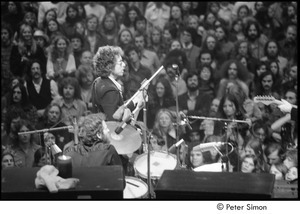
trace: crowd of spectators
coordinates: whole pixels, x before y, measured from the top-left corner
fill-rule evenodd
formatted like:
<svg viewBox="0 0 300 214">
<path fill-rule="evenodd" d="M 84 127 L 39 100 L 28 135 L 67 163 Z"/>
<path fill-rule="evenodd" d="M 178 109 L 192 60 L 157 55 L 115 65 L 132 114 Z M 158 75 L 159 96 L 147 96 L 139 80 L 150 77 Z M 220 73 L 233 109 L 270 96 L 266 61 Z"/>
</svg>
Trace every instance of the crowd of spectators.
<svg viewBox="0 0 300 214">
<path fill-rule="evenodd" d="M 41 166 L 40 160 L 45 156 L 44 145 L 40 137 L 33 134 L 18 135 L 19 132 L 70 125 L 92 112 L 92 83 L 97 77 L 93 67 L 93 57 L 99 47 L 108 45 L 121 47 L 124 52 L 123 60 L 126 65 L 124 76 L 118 80 L 122 88 L 124 100 L 129 99 L 138 89 L 145 78 L 149 79 L 162 65 L 165 69 L 152 81 L 148 89 L 149 99 L 147 103 L 147 128 L 152 134 L 151 148 L 158 151 L 168 151 L 176 141 L 176 134 L 186 140 L 181 146 L 180 161 L 187 164 L 188 169 L 192 169 L 223 160 L 223 156 L 213 150 L 204 152 L 196 149 L 198 144 L 217 141 L 230 142 L 234 148 L 229 158 L 230 170 L 246 173 L 274 173 L 276 179 L 289 180 L 297 179 L 297 122 L 278 109 L 275 100 L 284 99 L 297 106 L 297 2 L 130 2 L 25 2 L 1 1 L 1 115 L 2 169 L 8 167 L 24 167 Z M 176 105 L 177 98 L 179 109 L 184 115 L 203 117 L 245 121 L 245 123 L 229 122 L 205 119 L 190 119 L 192 130 L 181 124 L 177 124 Z M 56 143 L 62 150 L 66 144 L 74 138 L 66 129 L 58 132 L 53 132 Z M 274 103 L 257 102 L 257 96 L 273 96 Z M 179 65 L 177 70 L 173 64 Z M 137 118 L 143 120 L 142 115 Z"/>
</svg>

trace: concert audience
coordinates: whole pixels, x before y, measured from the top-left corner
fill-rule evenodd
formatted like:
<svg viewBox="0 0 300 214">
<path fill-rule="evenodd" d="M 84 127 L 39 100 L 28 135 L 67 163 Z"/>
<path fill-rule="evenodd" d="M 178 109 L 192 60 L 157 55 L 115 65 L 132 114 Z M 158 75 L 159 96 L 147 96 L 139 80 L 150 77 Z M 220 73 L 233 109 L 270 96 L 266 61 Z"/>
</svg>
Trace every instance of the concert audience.
<svg viewBox="0 0 300 214">
<path fill-rule="evenodd" d="M 99 75 L 92 66 L 92 58 L 99 48 L 106 45 L 119 46 L 126 56 L 121 56 L 111 62 L 115 66 L 121 58 L 125 63 L 124 74 L 117 76 L 115 80 L 123 93 L 123 100 L 129 99 L 139 87 L 126 84 L 126 80 L 136 80 L 137 76 L 133 74 L 142 67 L 151 72 L 135 82 L 139 83 L 145 78 L 149 79 L 162 64 L 165 68 L 151 83 L 148 89 L 149 97 L 147 108 L 147 127 L 158 139 L 154 149 L 166 151 L 176 143 L 176 106 L 175 97 L 188 96 L 187 107 L 193 107 L 190 88 L 196 87 L 202 105 L 211 105 L 203 116 L 212 117 L 200 121 L 200 142 L 230 142 L 235 148 L 229 158 L 230 171 L 243 171 L 243 156 L 250 151 L 249 139 L 254 138 L 259 147 L 260 159 L 246 159 L 255 165 L 254 171 L 274 172 L 280 171 L 281 178 L 291 182 L 298 178 L 297 165 L 285 163 L 296 158 L 289 151 L 298 151 L 297 119 L 294 115 L 297 108 L 293 108 L 292 115 L 280 111 L 283 104 L 278 104 L 282 98 L 297 106 L 297 2 L 179 2 L 138 2 L 35 2 L 1 2 L 1 103 L 2 123 L 1 142 L 2 148 L 15 150 L 12 156 L 6 155 L 8 166 L 15 159 L 15 165 L 32 167 L 34 152 L 39 146 L 29 143 L 29 135 L 17 135 L 20 131 L 75 125 L 67 118 L 89 115 L 92 106 L 91 93 L 91 84 Z M 75 137 L 67 129 L 54 132 L 57 144 L 61 149 Z M 58 86 L 60 94 L 59 105 L 49 104 L 54 97 L 54 80 Z M 214 162 L 226 162 L 226 158 L 213 149 L 212 155 Z M 190 152 L 185 160 L 189 168 L 197 168 L 191 164 Z M 140 51 L 142 57 L 138 59 L 140 66 L 134 66 L 134 55 L 138 57 Z M 139 52 L 125 49 L 133 44 L 139 48 Z M 197 72 L 198 85 L 189 81 L 195 77 L 192 72 Z M 77 77 L 64 79 L 64 72 Z M 230 65 L 236 66 L 236 73 L 229 71 Z M 29 119 L 34 127 L 29 126 L 22 119 Z M 110 120 L 119 106 L 111 110 Z M 29 157 L 28 164 L 25 160 L 27 148 Z M 201 111 L 200 107 L 195 104 L 194 111 Z M 110 99 L 117 100 L 116 96 L 109 94 Z M 256 96 L 268 96 L 257 101 Z M 261 162 L 268 162 L 268 166 L 261 166 Z M 282 164 L 287 165 L 288 171 L 283 169 Z M 200 50 L 191 51 L 196 45 Z M 210 99 L 202 98 L 209 93 Z M 274 100 L 270 103 L 264 101 L 264 99 Z M 178 70 L 173 68 L 173 64 L 178 65 Z M 45 109 L 44 116 L 37 120 Z M 198 142 L 196 131 L 194 140 Z M 81 143 L 83 148 L 91 148 Z M 22 141 L 21 147 L 15 146 Z M 186 152 L 180 148 L 180 154 Z M 171 113 L 164 108 L 172 109 Z M 193 125 L 195 119 L 190 119 Z M 240 122 L 230 122 L 236 120 Z"/>
</svg>

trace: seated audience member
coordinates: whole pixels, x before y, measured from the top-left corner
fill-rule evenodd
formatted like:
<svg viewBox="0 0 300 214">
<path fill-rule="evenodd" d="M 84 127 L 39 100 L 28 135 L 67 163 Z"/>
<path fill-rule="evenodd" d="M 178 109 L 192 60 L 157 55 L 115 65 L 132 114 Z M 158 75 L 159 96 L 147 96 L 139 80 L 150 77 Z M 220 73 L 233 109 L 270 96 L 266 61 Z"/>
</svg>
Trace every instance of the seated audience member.
<svg viewBox="0 0 300 214">
<path fill-rule="evenodd" d="M 105 36 L 98 32 L 99 21 L 96 15 L 92 14 L 88 15 L 87 14 L 86 23 L 86 33 L 84 39 L 84 48 L 85 50 L 89 50 L 94 54 L 96 53 L 99 47 L 103 46 L 108 45 L 108 42 Z"/>
<path fill-rule="evenodd" d="M 70 40 L 73 48 L 73 53 L 75 60 L 76 68 L 78 68 L 81 63 L 80 60 L 82 56 L 83 50 L 84 52 L 83 47 L 84 41 L 83 36 L 78 33 L 75 33 L 70 36 Z"/>
<path fill-rule="evenodd" d="M 170 83 L 172 88 L 173 96 L 174 97 L 179 96 L 187 92 L 187 87 L 185 81 L 181 78 L 180 74 L 182 70 L 182 66 L 178 61 L 176 58 L 170 58 L 164 63 L 164 67 L 166 71 L 166 77 Z M 173 68 L 173 64 L 177 64 L 178 66 L 178 70 L 175 69 L 177 68 Z M 176 77 L 178 77 L 178 80 L 176 80 Z"/>
<path fill-rule="evenodd" d="M 199 92 L 199 82 L 197 73 L 193 72 L 189 72 L 186 77 L 186 84 L 188 91 L 178 97 L 179 109 L 181 111 L 182 111 L 186 114 L 202 116 L 207 116 L 209 111 L 209 107 L 210 103 L 213 98 L 214 97 L 208 94 L 204 94 Z M 208 101 L 204 103 L 203 100 Z"/>
<path fill-rule="evenodd" d="M 157 26 L 155 26 L 150 30 L 149 35 L 148 47 L 147 45 L 148 50 L 152 51 L 156 53 L 160 62 L 160 64 L 162 64 L 168 52 L 168 46 L 165 45 L 165 43 L 163 43 L 163 32 L 161 28 Z"/>
<path fill-rule="evenodd" d="M 79 126 L 78 141 L 79 139 L 77 146 L 74 141 L 72 141 L 64 147 L 64 154 L 72 157 L 72 163 L 73 167 L 95 167 L 109 165 L 122 165 L 122 162 L 114 146 L 110 144 L 107 134 L 108 132 L 106 124 L 104 120 L 104 116 L 102 113 L 92 114 L 85 116 L 82 122 Z"/>
<path fill-rule="evenodd" d="M 221 69 L 222 77 L 221 81 L 220 81 L 217 93 L 217 98 L 221 99 L 221 98 L 226 92 L 227 85 L 231 82 L 234 82 L 239 85 L 244 92 L 247 97 L 249 96 L 249 88 L 247 84 L 246 83 L 249 77 L 249 74 L 246 68 L 239 62 L 235 60 L 229 60 L 223 64 Z"/>
<path fill-rule="evenodd" d="M 241 168 L 241 172 L 246 173 L 254 173 L 259 172 L 259 170 L 257 166 L 259 165 L 258 162 L 258 158 L 254 155 L 246 155 L 242 160 Z"/>
<path fill-rule="evenodd" d="M 279 65 L 279 77 L 282 78 L 284 73 L 283 73 L 285 68 L 287 67 L 288 60 L 280 55 L 279 47 L 278 43 L 274 40 L 269 40 L 265 45 L 265 49 L 264 47 L 265 52 L 265 56 L 260 59 L 262 61 L 267 61 L 269 62 L 273 60 L 277 61 Z"/>
<path fill-rule="evenodd" d="M 101 24 L 101 29 L 102 35 L 106 38 L 107 42 L 108 45 L 112 46 L 116 46 L 118 41 L 117 42 L 118 36 L 118 29 L 119 29 L 117 20 L 114 12 L 112 12 L 110 13 L 105 15 Z"/>
<path fill-rule="evenodd" d="M 31 26 L 27 24 L 22 24 L 20 27 L 20 34 L 18 39 L 17 44 L 12 47 L 10 58 L 10 66 L 11 72 L 14 76 L 18 76 L 24 78 L 26 78 L 30 72 L 30 64 L 31 60 L 36 59 L 40 60 L 40 64 L 43 71 L 46 67 L 46 58 L 43 49 L 37 45 L 37 44 L 33 37 L 33 30 Z"/>
<path fill-rule="evenodd" d="M 274 174 L 275 176 L 275 180 L 284 180 L 285 178 L 285 176 L 288 170 L 286 166 L 282 163 L 275 163 L 277 164 L 272 164 L 269 171 L 270 174 Z"/>
<path fill-rule="evenodd" d="M 289 181 L 293 181 L 298 179 L 298 168 L 296 167 L 291 167 L 285 175 L 285 180 Z"/>
<path fill-rule="evenodd" d="M 34 134 L 30 134 L 26 133 L 27 134 L 20 134 L 16 140 L 13 145 L 9 150 L 14 157 L 16 167 L 32 167 L 34 160 L 34 154 L 37 149 L 41 148 L 42 147 L 35 142 L 37 142 L 36 137 Z M 25 120 L 21 119 L 16 131 L 18 133 L 26 132 L 35 130 L 34 129 L 34 128 L 30 122 L 29 120 Z"/>
<path fill-rule="evenodd" d="M 149 87 L 149 97 L 147 115 L 147 125 L 148 129 L 152 129 L 154 123 L 155 117 L 158 111 L 163 108 L 170 108 L 175 107 L 176 103 L 174 99 L 171 86 L 169 82 L 166 78 L 162 77 L 158 78 L 154 86 L 153 87 Z"/>
<path fill-rule="evenodd" d="M 15 163 L 14 158 L 12 154 L 8 152 L 4 152 L 1 156 L 2 157 L 1 160 L 1 170 L 12 167 L 15 167 Z"/>
<path fill-rule="evenodd" d="M 134 40 L 135 44 L 138 48 L 140 50 L 141 56 L 141 64 L 142 64 L 150 69 L 152 75 L 156 72 L 161 65 L 161 64 L 158 57 L 156 53 L 147 49 L 146 50 L 147 45 L 145 40 L 145 36 L 142 34 L 138 34 L 140 35 L 135 35 Z"/>
<path fill-rule="evenodd" d="M 190 165 L 189 168 L 193 169 L 198 167 L 204 165 L 204 159 L 203 154 L 201 150 L 192 149 L 190 152 L 189 158 L 189 162 L 191 162 L 187 165 Z"/>
<path fill-rule="evenodd" d="M 63 121 L 66 119 L 62 117 L 62 110 L 58 103 L 50 103 L 44 111 L 43 120 L 39 121 L 36 127 L 39 131 L 41 129 L 54 128 L 65 127 L 66 125 Z M 65 144 L 69 143 L 72 138 L 75 138 L 71 136 L 74 134 L 70 133 L 67 129 L 60 129 L 62 130 L 58 130 L 51 132 L 55 137 L 56 141 L 56 145 L 62 150 L 63 150 Z M 44 146 L 43 143 L 42 146 Z"/>
<path fill-rule="evenodd" d="M 118 40 L 117 44 L 123 51 L 126 50 L 127 46 L 127 45 L 132 44 L 134 44 L 135 40 L 134 42 L 134 35 L 132 35 L 131 31 L 129 29 L 125 28 L 121 30 L 120 30 L 118 34 Z"/>
<path fill-rule="evenodd" d="M 50 163 L 47 163 L 47 160 L 46 155 L 47 157 L 45 150 L 45 148 L 39 148 L 34 154 L 34 160 L 33 167 L 41 167 L 48 164 Z"/>
<path fill-rule="evenodd" d="M 41 118 L 43 115 L 45 108 L 50 104 L 52 100 L 58 97 L 58 87 L 55 81 L 46 79 L 45 75 L 45 71 L 41 71 L 41 66 L 39 61 L 33 60 L 30 67 L 31 69 L 29 77 L 30 77 L 24 84 L 27 90 L 28 96 L 31 103 L 36 107 L 39 118 Z"/>
<path fill-rule="evenodd" d="M 86 103 L 87 109 L 91 111 L 92 109 L 92 85 L 95 78 L 95 75 L 91 66 L 87 65 L 80 65 L 75 74 L 78 80 L 80 86 L 81 96 L 82 101 L 83 101 Z"/>
<path fill-rule="evenodd" d="M 68 38 L 69 39 L 71 38 L 71 34 L 72 36 L 75 32 L 75 25 L 80 19 L 78 9 L 75 5 L 71 4 L 66 8 L 66 16 L 65 21 L 61 26 L 61 30 L 62 34 Z"/>
<path fill-rule="evenodd" d="M 204 64 L 200 66 L 198 70 L 199 84 L 199 92 L 202 94 L 207 94 L 211 96 L 213 99 L 215 96 L 215 87 L 213 81 L 213 72 L 214 72 L 211 66 L 209 65 Z"/>
<path fill-rule="evenodd" d="M 282 147 L 279 143 L 274 142 L 270 142 L 265 149 L 264 152 L 267 158 L 267 163 L 269 164 L 269 168 L 272 164 L 275 164 L 282 163 L 283 159 L 284 151 Z"/>
<path fill-rule="evenodd" d="M 153 133 L 155 133 L 164 140 L 164 143 L 163 148 L 165 151 L 171 148 L 172 145 L 176 143 L 176 131 L 177 131 L 173 123 L 174 122 L 175 122 L 173 114 L 170 110 L 166 109 L 163 108 L 158 111 L 155 118 L 153 129 Z M 183 131 L 181 130 L 183 129 L 179 129 L 179 135 L 180 137 Z"/>
<path fill-rule="evenodd" d="M 62 120 L 66 125 L 70 125 L 74 123 L 73 119 L 76 118 L 78 122 L 80 117 L 84 115 L 87 111 L 87 107 L 84 101 L 82 101 L 81 96 L 80 87 L 78 81 L 75 77 L 71 77 L 65 76 L 61 81 L 59 85 L 59 93 L 61 97 L 52 101 L 52 103 L 58 103 L 62 110 L 62 116 L 63 120 Z"/>
<path fill-rule="evenodd" d="M 23 84 L 19 83 L 17 83 L 12 87 L 10 91 L 10 95 L 9 99 L 7 103 L 7 111 L 5 117 L 6 128 L 10 125 L 8 124 L 11 120 L 13 112 L 14 113 L 17 111 L 23 112 L 23 115 L 31 121 L 34 125 L 37 123 L 38 119 L 38 115 L 36 107 L 33 106 L 29 100 L 26 90 L 26 89 Z"/>
<path fill-rule="evenodd" d="M 289 149 L 285 154 L 285 158 L 283 162 L 283 163 L 287 168 L 288 170 L 285 176 L 285 180 L 290 181 L 294 180 L 298 178 L 298 150 L 296 149 Z"/>
<path fill-rule="evenodd" d="M 33 34 L 35 40 L 36 40 L 37 45 L 43 49 L 44 53 L 44 54 L 47 58 L 48 54 L 49 39 L 48 36 L 42 31 L 44 30 L 37 29 L 36 31 L 35 29 L 34 36 Z"/>
<path fill-rule="evenodd" d="M 140 87 L 142 82 L 146 79 L 150 80 L 151 74 L 151 70 L 146 66 L 141 63 L 141 59 L 142 57 L 141 53 L 139 49 L 136 45 L 128 45 L 125 51 L 125 55 L 128 57 L 129 61 L 129 72 L 128 78 L 124 79 L 124 85 L 126 92 L 125 97 L 128 99 L 134 95 L 138 90 Z"/>
<path fill-rule="evenodd" d="M 181 29 L 180 36 L 181 42 L 183 46 L 183 50 L 186 54 L 187 58 L 189 59 L 190 67 L 190 72 L 195 72 L 197 71 L 196 66 L 196 60 L 200 53 L 201 48 L 197 46 L 193 43 L 195 42 L 197 33 L 195 29 L 190 27 L 186 27 L 186 28 Z"/>
<path fill-rule="evenodd" d="M 71 73 L 75 71 L 76 69 L 76 64 L 72 49 L 69 43 L 69 40 L 64 36 L 56 36 L 53 41 L 53 45 L 50 50 L 49 55 L 48 53 L 47 70 L 46 77 L 49 79 L 53 79 L 57 81 L 62 78 L 63 74 L 63 72 Z"/>
<path fill-rule="evenodd" d="M 209 117 L 216 117 L 217 115 L 218 110 L 220 102 L 221 101 L 217 98 L 214 98 L 211 102 L 209 112 Z"/>
</svg>

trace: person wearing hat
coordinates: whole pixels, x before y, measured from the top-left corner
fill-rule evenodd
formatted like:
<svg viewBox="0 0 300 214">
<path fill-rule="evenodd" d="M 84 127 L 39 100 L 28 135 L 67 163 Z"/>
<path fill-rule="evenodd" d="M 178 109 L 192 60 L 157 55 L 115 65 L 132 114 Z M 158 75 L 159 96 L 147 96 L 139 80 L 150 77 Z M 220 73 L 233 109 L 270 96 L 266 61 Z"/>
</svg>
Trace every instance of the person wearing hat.
<svg viewBox="0 0 300 214">
<path fill-rule="evenodd" d="M 44 51 L 46 57 L 47 55 L 47 50 L 49 39 L 48 37 L 42 30 L 38 29 L 34 32 L 34 38 L 38 46 L 40 46 Z"/>
</svg>

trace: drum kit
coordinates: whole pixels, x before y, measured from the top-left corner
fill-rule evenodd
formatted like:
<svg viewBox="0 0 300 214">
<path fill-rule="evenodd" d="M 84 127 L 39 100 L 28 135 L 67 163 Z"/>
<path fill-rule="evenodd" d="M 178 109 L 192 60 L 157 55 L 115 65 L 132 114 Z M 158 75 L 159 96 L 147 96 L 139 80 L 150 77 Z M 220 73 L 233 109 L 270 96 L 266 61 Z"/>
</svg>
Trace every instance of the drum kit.
<svg viewBox="0 0 300 214">
<path fill-rule="evenodd" d="M 151 198 L 155 198 L 154 188 L 155 188 L 165 169 L 166 170 L 175 170 L 178 166 L 178 161 L 177 156 L 166 151 L 154 151 L 154 150 L 149 153 L 144 151 L 144 153 L 140 154 L 134 159 L 133 164 L 134 169 L 135 173 L 135 177 L 129 176 L 125 176 L 126 185 L 123 194 L 123 199 L 147 199 L 151 194 Z M 131 155 L 135 152 L 140 149 L 142 144 L 142 140 L 141 133 L 133 126 L 127 125 L 121 133 L 117 134 L 116 135 L 115 130 L 120 124 L 119 122 L 111 121 L 106 122 L 106 123 L 109 130 L 108 135 L 110 142 L 115 148 L 119 155 Z M 222 163 L 214 163 L 198 167 L 192 170 L 197 172 L 204 171 L 215 172 L 219 172 L 223 171 Z M 148 154 L 150 154 L 150 187 L 149 189 L 148 174 Z"/>
<path fill-rule="evenodd" d="M 124 129 L 120 134 L 116 134 L 115 130 L 120 124 L 119 122 L 111 121 L 106 122 L 106 123 L 109 130 L 108 135 L 110 142 L 115 148 L 119 155 L 129 155 L 140 149 L 142 144 L 142 140 L 140 132 L 133 126 L 127 125 Z M 135 158 L 133 165 L 136 177 L 129 176 L 125 176 L 126 184 L 123 194 L 124 199 L 132 199 L 137 198 L 144 199 L 148 197 L 147 173 L 148 173 L 147 160 L 147 153 L 142 153 Z M 177 160 L 176 156 L 167 152 L 159 151 L 150 151 L 150 176 L 152 185 L 155 186 L 165 170 L 174 170 L 177 165 Z"/>
</svg>

